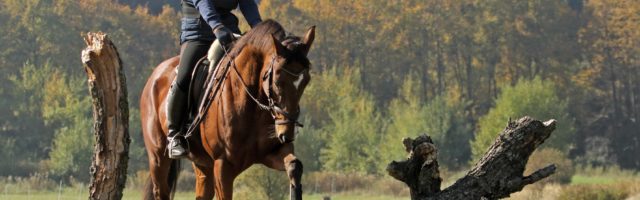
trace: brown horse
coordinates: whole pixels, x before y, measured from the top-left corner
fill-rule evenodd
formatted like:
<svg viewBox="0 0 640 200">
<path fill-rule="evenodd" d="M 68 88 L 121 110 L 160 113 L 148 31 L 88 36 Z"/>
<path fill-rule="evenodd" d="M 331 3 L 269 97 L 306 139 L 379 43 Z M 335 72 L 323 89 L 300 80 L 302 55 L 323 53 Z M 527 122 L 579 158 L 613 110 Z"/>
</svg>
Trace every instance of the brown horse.
<svg viewBox="0 0 640 200">
<path fill-rule="evenodd" d="M 303 39 L 286 35 L 281 25 L 272 20 L 266 20 L 255 27 L 238 41 L 235 46 L 221 62 L 230 64 L 228 70 L 222 75 L 221 88 L 212 101 L 199 127 L 200 133 L 197 137 L 189 137 L 190 151 L 189 157 L 196 175 L 196 199 L 212 199 L 215 193 L 218 200 L 232 200 L 234 178 L 253 164 L 259 163 L 280 171 L 286 171 L 290 181 L 290 191 L 291 199 L 301 199 L 302 191 L 301 185 L 302 163 L 295 157 L 293 143 L 299 110 L 299 101 L 304 90 L 310 79 L 309 70 L 310 64 L 307 58 L 307 54 L 314 40 L 315 28 L 311 27 Z M 144 141 L 149 158 L 150 176 L 144 199 L 170 199 L 174 190 L 180 165 L 178 160 L 169 159 L 166 151 L 167 139 L 165 100 L 170 84 L 175 75 L 174 70 L 180 60 L 177 56 L 163 62 L 153 71 L 144 88 L 140 102 L 140 109 Z"/>
</svg>

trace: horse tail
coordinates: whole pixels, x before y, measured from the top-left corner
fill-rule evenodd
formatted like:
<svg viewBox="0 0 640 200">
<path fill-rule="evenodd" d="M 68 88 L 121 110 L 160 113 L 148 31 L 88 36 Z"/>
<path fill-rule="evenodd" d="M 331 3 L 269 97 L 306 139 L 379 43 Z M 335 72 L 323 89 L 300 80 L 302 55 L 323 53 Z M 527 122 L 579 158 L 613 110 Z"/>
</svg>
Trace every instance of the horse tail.
<svg viewBox="0 0 640 200">
<path fill-rule="evenodd" d="M 177 183 L 180 171 L 181 171 L 181 163 L 180 159 L 174 159 L 173 161 L 172 159 L 171 165 L 169 170 L 168 179 L 167 181 L 169 185 L 171 199 L 174 199 L 175 192 L 177 187 Z"/>
<path fill-rule="evenodd" d="M 172 159 L 171 164 L 167 178 L 167 183 L 169 184 L 170 192 L 170 199 L 174 199 L 175 193 L 177 187 L 177 183 L 179 175 L 179 173 L 181 169 L 181 164 L 180 160 L 173 160 Z M 154 200 L 153 185 L 153 183 L 151 178 L 150 175 L 147 179 L 145 186 L 144 193 L 144 200 Z"/>
</svg>

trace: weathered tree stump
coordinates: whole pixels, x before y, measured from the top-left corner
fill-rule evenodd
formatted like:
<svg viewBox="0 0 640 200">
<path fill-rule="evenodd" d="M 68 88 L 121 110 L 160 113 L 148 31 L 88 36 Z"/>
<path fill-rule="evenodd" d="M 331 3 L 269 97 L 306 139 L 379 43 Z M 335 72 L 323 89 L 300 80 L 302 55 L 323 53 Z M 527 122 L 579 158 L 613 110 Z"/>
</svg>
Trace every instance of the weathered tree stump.
<svg viewBox="0 0 640 200">
<path fill-rule="evenodd" d="M 528 159 L 535 149 L 547 139 L 555 128 L 556 120 L 551 120 L 543 122 L 528 117 L 524 117 L 515 122 L 510 122 L 485 154 L 466 175 L 451 186 L 443 190 L 440 189 L 441 179 L 438 171 L 437 150 L 430 137 L 424 134 L 415 139 L 407 138 L 403 139 L 405 149 L 409 154 L 407 160 L 398 162 L 394 161 L 388 165 L 387 170 L 391 176 L 407 184 L 411 192 L 411 198 L 415 200 L 438 199 L 496 199 L 508 197 L 513 193 L 521 190 L 524 186 L 531 184 L 549 176 L 555 172 L 555 165 L 550 165 L 527 176 L 523 175 Z"/>
<path fill-rule="evenodd" d="M 87 74 L 90 93 L 93 99 L 93 109 L 95 146 L 92 164 L 90 170 L 91 176 L 90 195 L 89 199 L 111 200 L 122 198 L 122 191 L 125 186 L 128 157 L 128 151 L 130 140 L 128 129 L 128 119 L 129 115 L 125 74 L 122 68 L 122 62 L 115 46 L 104 33 L 87 33 L 84 40 L 88 47 L 82 51 L 82 61 Z"/>
</svg>

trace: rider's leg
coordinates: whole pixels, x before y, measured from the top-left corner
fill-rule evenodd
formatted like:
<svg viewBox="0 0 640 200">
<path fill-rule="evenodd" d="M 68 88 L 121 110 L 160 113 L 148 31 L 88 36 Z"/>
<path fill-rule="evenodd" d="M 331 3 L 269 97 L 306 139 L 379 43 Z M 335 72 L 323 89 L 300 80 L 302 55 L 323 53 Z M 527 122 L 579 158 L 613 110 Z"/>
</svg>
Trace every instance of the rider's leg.
<svg viewBox="0 0 640 200">
<path fill-rule="evenodd" d="M 206 55 L 207 51 L 211 45 L 211 41 L 188 41 L 184 43 L 180 56 L 180 62 L 177 75 L 171 87 L 167 96 L 167 122 L 169 131 L 168 135 L 169 141 L 169 158 L 178 158 L 185 157 L 188 153 L 183 140 L 181 130 L 182 124 L 187 113 L 187 105 L 188 97 L 187 97 L 189 86 L 191 79 L 191 74 L 198 60 Z"/>
</svg>

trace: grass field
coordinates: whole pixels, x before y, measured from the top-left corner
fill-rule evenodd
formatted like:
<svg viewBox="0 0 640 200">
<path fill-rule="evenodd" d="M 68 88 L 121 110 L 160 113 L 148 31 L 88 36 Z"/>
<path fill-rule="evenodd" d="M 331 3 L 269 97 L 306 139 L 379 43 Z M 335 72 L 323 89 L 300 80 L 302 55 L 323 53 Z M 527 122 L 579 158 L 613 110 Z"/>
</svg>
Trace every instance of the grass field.
<svg viewBox="0 0 640 200">
<path fill-rule="evenodd" d="M 606 176 L 592 176 L 578 175 L 574 175 L 571 180 L 571 184 L 611 184 L 624 180 L 623 178 Z"/>
<path fill-rule="evenodd" d="M 551 184 L 540 186 L 531 186 L 527 187 L 521 192 L 514 194 L 508 199 L 515 200 L 548 200 L 561 199 L 561 195 L 565 193 L 570 192 L 572 196 L 587 193 L 592 193 L 597 194 L 615 190 L 619 192 L 615 193 L 609 193 L 626 197 L 629 200 L 640 200 L 640 177 L 637 172 L 620 170 L 615 168 L 609 169 L 581 169 L 572 176 L 570 184 Z M 76 200 L 87 199 L 88 195 L 88 190 L 86 185 L 82 184 L 75 184 L 74 187 L 66 187 L 62 186 L 62 189 L 58 189 L 62 184 L 50 181 L 48 182 L 37 178 L 35 179 L 26 179 L 21 182 L 9 181 L 9 183 L 0 184 L 0 200 Z M 393 196 L 384 194 L 399 194 L 387 191 L 380 191 L 384 188 L 391 187 L 390 182 L 380 182 L 376 184 L 363 185 L 355 190 L 346 190 L 350 192 L 335 193 L 329 196 L 334 200 L 408 200 L 409 196 Z M 137 200 L 142 199 L 142 195 L 141 191 L 128 186 L 125 190 L 123 200 Z M 245 194 L 255 194 L 254 189 L 242 190 L 238 188 L 235 199 L 243 200 L 249 197 Z M 175 199 L 180 200 L 194 199 L 194 192 L 178 192 Z M 317 193 L 312 194 L 304 194 L 304 199 L 311 200 L 321 200 L 328 194 Z M 44 191 L 39 191 L 29 188 L 48 188 Z M 456 180 L 460 175 L 455 175 L 447 179 Z M 581 199 L 592 199 L 592 197 L 587 195 L 582 195 L 586 197 Z M 325 190 L 309 190 L 306 192 L 313 191 L 327 191 L 325 187 Z M 448 186 L 445 183 L 443 187 Z"/>
<path fill-rule="evenodd" d="M 50 191 L 48 192 L 37 192 L 14 194 L 10 192 L 0 194 L 0 200 L 72 200 L 83 200 L 88 198 L 88 194 L 85 190 L 81 190 L 74 188 L 67 188 L 59 192 Z M 340 194 L 330 195 L 332 200 L 406 200 L 410 198 L 406 197 L 398 197 L 379 195 L 351 194 L 345 193 L 347 194 Z M 140 191 L 125 190 L 123 200 L 138 200 L 142 199 L 142 195 Z M 175 197 L 176 200 L 190 200 L 194 199 L 193 192 L 178 192 Z M 322 200 L 325 194 L 305 194 L 303 198 L 310 200 Z"/>
</svg>

